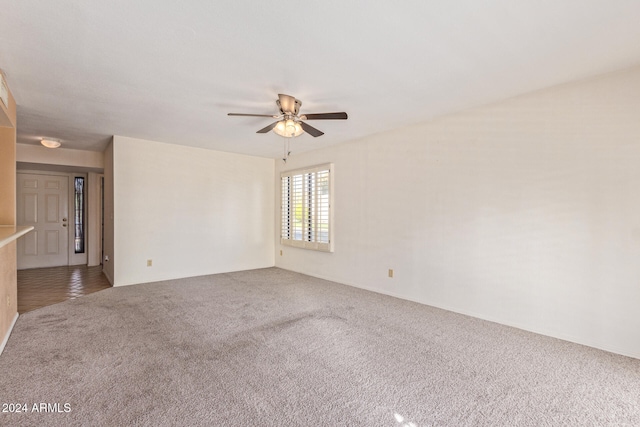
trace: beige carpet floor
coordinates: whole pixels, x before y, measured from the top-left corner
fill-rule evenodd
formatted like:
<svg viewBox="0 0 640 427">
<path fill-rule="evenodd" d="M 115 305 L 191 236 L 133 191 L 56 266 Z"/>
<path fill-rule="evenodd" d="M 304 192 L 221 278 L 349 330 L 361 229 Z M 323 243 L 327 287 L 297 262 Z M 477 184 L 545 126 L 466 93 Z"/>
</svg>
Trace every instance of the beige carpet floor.
<svg viewBox="0 0 640 427">
<path fill-rule="evenodd" d="M 7 410 L 25 404 L 23 413 L 0 412 L 0 425 L 95 426 L 137 425 L 284 426 L 462 426 L 466 425 L 543 426 L 640 425 L 640 361 L 434 308 L 274 268 L 109 289 L 21 315 L 0 359 L 0 402 Z"/>
</svg>

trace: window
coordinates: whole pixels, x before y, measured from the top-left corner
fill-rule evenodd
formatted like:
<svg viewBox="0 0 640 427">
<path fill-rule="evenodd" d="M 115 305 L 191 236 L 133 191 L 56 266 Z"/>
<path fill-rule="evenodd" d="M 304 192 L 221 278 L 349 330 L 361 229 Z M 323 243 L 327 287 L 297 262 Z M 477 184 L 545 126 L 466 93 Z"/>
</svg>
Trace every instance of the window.
<svg viewBox="0 0 640 427">
<path fill-rule="evenodd" d="M 83 253 L 85 252 L 84 223 L 84 177 L 75 177 L 74 180 L 74 243 L 74 249 L 76 254 Z"/>
<path fill-rule="evenodd" d="M 281 243 L 286 245 L 323 251 L 332 252 L 331 224 L 332 164 L 326 164 L 310 168 L 285 172 L 281 173 Z"/>
</svg>

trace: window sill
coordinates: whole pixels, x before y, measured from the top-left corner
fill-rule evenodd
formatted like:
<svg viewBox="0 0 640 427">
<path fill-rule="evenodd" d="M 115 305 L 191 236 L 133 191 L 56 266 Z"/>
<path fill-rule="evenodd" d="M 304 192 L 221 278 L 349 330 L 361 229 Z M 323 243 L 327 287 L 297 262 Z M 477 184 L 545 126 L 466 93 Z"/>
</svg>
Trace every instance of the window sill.
<svg viewBox="0 0 640 427">
<path fill-rule="evenodd" d="M 333 245 L 330 243 L 325 243 L 309 242 L 293 240 L 281 239 L 280 243 L 285 246 L 295 247 L 297 248 L 313 250 L 321 252 L 325 252 L 332 253 L 333 251 Z"/>
</svg>

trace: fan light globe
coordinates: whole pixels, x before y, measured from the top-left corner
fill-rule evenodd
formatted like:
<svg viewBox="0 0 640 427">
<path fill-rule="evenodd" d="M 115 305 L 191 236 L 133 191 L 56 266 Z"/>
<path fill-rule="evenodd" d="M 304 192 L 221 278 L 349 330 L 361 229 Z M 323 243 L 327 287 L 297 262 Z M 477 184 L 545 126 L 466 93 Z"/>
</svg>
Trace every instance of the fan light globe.
<svg viewBox="0 0 640 427">
<path fill-rule="evenodd" d="M 292 137 L 296 137 L 302 134 L 303 132 L 301 125 L 297 122 L 291 119 L 286 119 L 288 120 L 283 120 L 279 122 L 273 130 L 278 135 L 289 138 Z"/>
</svg>

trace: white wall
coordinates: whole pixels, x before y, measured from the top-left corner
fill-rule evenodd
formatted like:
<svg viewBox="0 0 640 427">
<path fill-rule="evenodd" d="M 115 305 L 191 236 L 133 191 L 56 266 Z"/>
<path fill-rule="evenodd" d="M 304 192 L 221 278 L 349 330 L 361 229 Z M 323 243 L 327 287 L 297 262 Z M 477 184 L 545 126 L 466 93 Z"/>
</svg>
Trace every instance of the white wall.
<svg viewBox="0 0 640 427">
<path fill-rule="evenodd" d="M 113 148 L 114 206 L 114 276 L 116 286 L 176 278 L 274 266 L 273 225 L 275 211 L 273 193 L 274 160 L 122 137 L 114 135 Z M 148 259 L 153 259 L 153 267 L 145 266 Z"/>
<path fill-rule="evenodd" d="M 71 166 L 100 170 L 104 168 L 104 153 L 94 151 L 67 149 L 64 148 L 50 149 L 40 145 L 16 144 L 16 161 L 19 162 L 41 164 Z"/>
<path fill-rule="evenodd" d="M 276 183 L 280 171 L 327 162 L 335 163 L 335 253 L 329 254 L 276 245 L 276 266 L 282 267 L 549 335 L 640 358 L 640 111 L 640 67 L 587 81 L 560 86 L 404 129 L 309 153 L 293 155 L 286 164 L 276 162 Z M 386 277 L 389 267 L 396 271 L 393 279 Z M 279 184 L 276 188 L 276 200 L 279 207 Z M 279 210 L 275 220 L 278 237 Z"/>
</svg>

